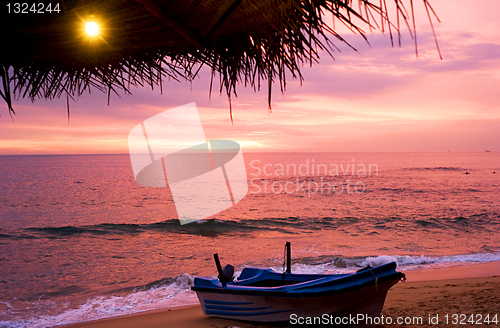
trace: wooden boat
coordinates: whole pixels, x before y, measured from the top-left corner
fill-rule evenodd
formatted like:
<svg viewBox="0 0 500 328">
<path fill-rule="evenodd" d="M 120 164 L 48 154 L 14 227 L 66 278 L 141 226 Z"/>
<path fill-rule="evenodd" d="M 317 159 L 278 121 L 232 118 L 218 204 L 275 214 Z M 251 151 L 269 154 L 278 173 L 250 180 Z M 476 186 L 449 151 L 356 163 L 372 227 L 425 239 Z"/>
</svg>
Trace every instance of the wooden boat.
<svg viewBox="0 0 500 328">
<path fill-rule="evenodd" d="M 297 320 L 308 318 L 318 317 L 333 323 L 353 323 L 352 318 L 374 318 L 380 315 L 388 290 L 399 281 L 404 278 L 404 274 L 396 271 L 396 263 L 394 262 L 372 268 L 366 267 L 354 273 L 346 274 L 291 274 L 289 242 L 287 244 L 287 270 L 283 273 L 276 272 L 270 269 L 252 268 L 245 268 L 236 280 L 232 280 L 231 265 L 222 270 L 216 253 L 214 254 L 219 272 L 219 279 L 213 279 L 196 277 L 192 288 L 197 294 L 205 315 L 223 318 L 259 322 L 275 322 Z M 358 320 L 354 326 L 367 326 L 370 320 Z"/>
</svg>

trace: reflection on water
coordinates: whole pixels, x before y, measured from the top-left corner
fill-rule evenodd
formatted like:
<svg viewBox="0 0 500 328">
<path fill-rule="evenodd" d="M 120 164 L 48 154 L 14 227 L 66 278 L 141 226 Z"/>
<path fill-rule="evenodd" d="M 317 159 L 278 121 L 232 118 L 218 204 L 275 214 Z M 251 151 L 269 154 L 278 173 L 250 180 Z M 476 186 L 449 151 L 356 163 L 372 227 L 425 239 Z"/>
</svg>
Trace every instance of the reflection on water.
<svg viewBox="0 0 500 328">
<path fill-rule="evenodd" d="M 239 271 L 245 266 L 282 267 L 284 241 L 292 241 L 294 270 L 306 272 L 333 272 L 354 270 L 367 264 L 396 260 L 402 268 L 434 266 L 500 260 L 499 207 L 500 173 L 500 154 L 496 152 L 464 152 L 460 153 L 356 153 L 244 154 L 249 182 L 249 194 L 232 208 L 204 220 L 185 225 L 179 225 L 169 188 L 144 188 L 135 184 L 128 155 L 58 156 L 0 156 L 0 317 L 8 327 L 21 326 L 21 320 L 27 320 L 25 326 L 44 327 L 42 321 L 35 323 L 33 318 L 42 316 L 52 324 L 134 312 L 197 301 L 188 290 L 194 275 L 215 275 L 212 254 L 218 252 L 223 263 L 232 263 Z"/>
</svg>

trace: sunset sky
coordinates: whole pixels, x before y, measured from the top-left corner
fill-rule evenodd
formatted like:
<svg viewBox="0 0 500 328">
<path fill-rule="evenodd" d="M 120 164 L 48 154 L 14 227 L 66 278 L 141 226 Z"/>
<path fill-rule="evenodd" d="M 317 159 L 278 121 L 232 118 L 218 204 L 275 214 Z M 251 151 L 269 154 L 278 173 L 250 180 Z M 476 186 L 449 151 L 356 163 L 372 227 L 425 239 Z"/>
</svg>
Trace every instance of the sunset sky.
<svg viewBox="0 0 500 328">
<path fill-rule="evenodd" d="M 230 122 L 227 98 L 219 95 L 217 85 L 209 101 L 210 72 L 203 69 L 195 82 L 166 82 L 161 96 L 159 88 L 132 89 L 132 95 L 112 96 L 108 107 L 107 96 L 96 90 L 79 98 L 77 102 L 70 102 L 71 119 L 68 125 L 65 99 L 31 101 L 23 99 L 13 102 L 16 113 L 11 121 L 5 103 L 0 106 L 0 154 L 23 154 L 128 153 L 127 137 L 132 128 L 146 119 L 165 110 L 192 102 L 196 102 L 207 139 L 228 139 L 238 141 L 245 151 L 259 152 L 280 151 L 354 152 L 359 151 L 423 151 L 500 150 L 500 21 L 498 17 L 500 2 L 463 0 L 436 0 L 430 1 L 442 22 L 435 25 L 443 60 L 439 58 L 423 3 L 415 0 L 419 57 L 416 58 L 413 43 L 406 29 L 402 36 L 402 47 L 391 47 L 390 37 L 379 32 L 368 33 L 371 48 L 360 37 L 345 31 L 342 35 L 360 51 L 357 53 L 337 43 L 343 52 L 334 54 L 335 61 L 324 52 L 320 63 L 312 66 L 305 65 L 302 70 L 305 80 L 302 85 L 296 80 L 289 79 L 286 92 L 282 96 L 278 83 L 274 85 L 271 114 L 267 113 L 267 88 L 257 92 L 239 85 L 237 98 L 233 98 L 234 126 Z"/>
</svg>

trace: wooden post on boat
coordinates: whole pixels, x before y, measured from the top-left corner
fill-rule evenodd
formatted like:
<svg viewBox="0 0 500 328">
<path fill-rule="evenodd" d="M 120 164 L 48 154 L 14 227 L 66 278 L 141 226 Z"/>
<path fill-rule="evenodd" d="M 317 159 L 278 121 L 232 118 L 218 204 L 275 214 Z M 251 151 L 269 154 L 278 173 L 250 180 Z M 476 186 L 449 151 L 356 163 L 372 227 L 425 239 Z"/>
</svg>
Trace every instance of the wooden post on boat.
<svg viewBox="0 0 500 328">
<path fill-rule="evenodd" d="M 213 255 L 216 263 L 217 270 L 219 275 L 218 276 L 220 283 L 221 281 L 222 286 L 226 286 L 226 281 L 223 272 L 218 255 L 218 253 L 214 253 Z"/>
<path fill-rule="evenodd" d="M 287 241 L 285 247 L 287 251 L 287 264 L 286 273 L 291 273 L 291 243 Z"/>
</svg>

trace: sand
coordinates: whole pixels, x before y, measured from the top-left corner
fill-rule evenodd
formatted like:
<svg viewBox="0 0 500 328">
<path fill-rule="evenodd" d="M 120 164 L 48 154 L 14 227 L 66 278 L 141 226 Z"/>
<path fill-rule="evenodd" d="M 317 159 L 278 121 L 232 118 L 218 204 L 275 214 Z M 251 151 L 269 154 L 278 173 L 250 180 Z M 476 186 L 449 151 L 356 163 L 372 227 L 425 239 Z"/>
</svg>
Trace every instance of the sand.
<svg viewBox="0 0 500 328">
<path fill-rule="evenodd" d="M 459 327 L 476 326 L 480 318 L 484 319 L 488 313 L 490 320 L 495 314 L 500 321 L 500 261 L 485 264 L 459 267 L 451 269 L 441 269 L 407 272 L 407 282 L 397 284 L 389 291 L 382 314 L 384 318 L 384 324 L 378 324 L 373 327 L 384 327 L 403 326 L 395 324 L 398 317 L 413 323 L 403 325 L 407 327 Z M 64 326 L 66 328 L 181 328 L 193 327 L 214 328 L 239 327 L 243 328 L 268 327 L 262 324 L 253 324 L 237 321 L 205 317 L 199 305 L 186 307 L 152 311 L 144 313 Z M 500 327 L 500 323 L 487 325 L 483 322 L 482 327 Z M 393 325 L 387 324 L 388 318 L 392 319 Z M 474 324 L 469 323 L 472 313 Z M 428 324 L 431 319 L 436 324 Z M 446 324 L 446 315 L 448 315 L 448 324 Z M 461 322 L 465 324 L 452 324 Z M 269 327 L 279 327 L 275 325 Z"/>
</svg>

